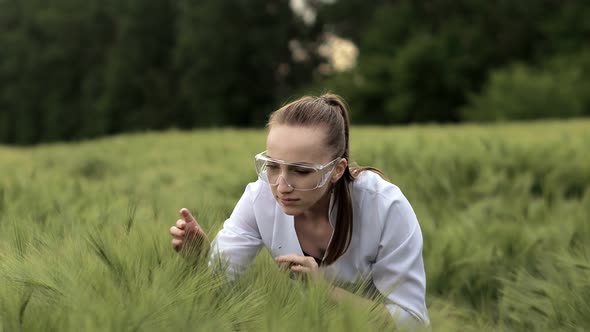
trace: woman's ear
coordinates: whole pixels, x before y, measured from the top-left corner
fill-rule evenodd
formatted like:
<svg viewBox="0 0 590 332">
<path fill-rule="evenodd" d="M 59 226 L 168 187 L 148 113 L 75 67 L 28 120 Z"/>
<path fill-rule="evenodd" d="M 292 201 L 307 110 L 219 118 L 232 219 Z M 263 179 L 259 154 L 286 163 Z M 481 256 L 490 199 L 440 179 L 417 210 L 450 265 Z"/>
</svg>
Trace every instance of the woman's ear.
<svg viewBox="0 0 590 332">
<path fill-rule="evenodd" d="M 331 181 L 332 183 L 336 183 L 343 175 L 345 171 L 348 166 L 347 160 L 343 158 L 341 158 L 337 163 L 334 170 Z"/>
</svg>

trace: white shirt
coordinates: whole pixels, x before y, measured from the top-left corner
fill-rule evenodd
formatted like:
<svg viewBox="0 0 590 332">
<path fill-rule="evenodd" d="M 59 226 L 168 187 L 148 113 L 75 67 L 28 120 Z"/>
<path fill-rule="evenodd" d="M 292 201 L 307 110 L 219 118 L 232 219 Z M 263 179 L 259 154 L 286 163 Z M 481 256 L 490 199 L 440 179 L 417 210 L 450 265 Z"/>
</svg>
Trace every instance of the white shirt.
<svg viewBox="0 0 590 332">
<path fill-rule="evenodd" d="M 351 242 L 347 251 L 332 264 L 319 267 L 329 279 L 353 287 L 366 280 L 372 280 L 372 284 L 385 298 L 385 305 L 398 322 L 406 322 L 416 320 L 423 325 L 429 325 L 429 320 L 425 302 L 425 289 L 426 283 L 422 252 L 422 233 L 415 214 L 410 204 L 398 187 L 384 180 L 376 172 L 364 171 L 352 182 L 351 194 L 353 206 L 353 230 Z M 242 273 L 252 261 L 262 247 L 266 247 L 272 257 L 291 254 L 303 255 L 294 226 L 294 217 L 284 213 L 274 197 L 268 184 L 259 181 L 249 183 L 231 215 L 212 243 L 210 262 L 222 258 L 228 263 L 227 272 L 233 275 Z M 335 203 L 332 195 L 329 210 L 329 222 L 335 227 L 337 209 L 333 208 Z"/>
</svg>

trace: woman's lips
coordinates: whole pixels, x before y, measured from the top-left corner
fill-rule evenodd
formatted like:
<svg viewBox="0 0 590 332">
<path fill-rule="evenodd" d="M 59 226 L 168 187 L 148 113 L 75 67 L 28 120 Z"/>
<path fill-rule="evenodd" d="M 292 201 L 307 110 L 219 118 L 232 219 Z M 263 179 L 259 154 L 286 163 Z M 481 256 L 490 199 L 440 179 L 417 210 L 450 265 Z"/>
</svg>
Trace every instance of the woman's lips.
<svg viewBox="0 0 590 332">
<path fill-rule="evenodd" d="M 290 199 L 280 198 L 279 201 L 284 205 L 293 205 L 300 199 Z"/>
</svg>

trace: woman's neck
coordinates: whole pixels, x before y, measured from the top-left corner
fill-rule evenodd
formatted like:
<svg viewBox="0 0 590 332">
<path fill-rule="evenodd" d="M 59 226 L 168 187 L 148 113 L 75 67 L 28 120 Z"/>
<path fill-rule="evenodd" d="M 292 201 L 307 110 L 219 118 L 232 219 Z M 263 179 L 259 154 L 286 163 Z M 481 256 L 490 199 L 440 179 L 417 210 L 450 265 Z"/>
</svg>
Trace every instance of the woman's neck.
<svg viewBox="0 0 590 332">
<path fill-rule="evenodd" d="M 307 210 L 302 213 L 301 217 L 309 222 L 318 223 L 329 222 L 329 211 L 331 196 L 331 190 L 327 190 L 321 199 L 313 206 Z"/>
</svg>

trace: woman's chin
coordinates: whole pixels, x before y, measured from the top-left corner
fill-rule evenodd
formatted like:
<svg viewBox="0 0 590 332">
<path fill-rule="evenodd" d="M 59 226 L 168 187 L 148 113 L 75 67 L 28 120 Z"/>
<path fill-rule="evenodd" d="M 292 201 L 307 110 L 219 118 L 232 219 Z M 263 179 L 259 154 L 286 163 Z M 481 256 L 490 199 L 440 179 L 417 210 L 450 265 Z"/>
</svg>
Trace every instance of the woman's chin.
<svg viewBox="0 0 590 332">
<path fill-rule="evenodd" d="M 287 215 L 294 216 L 301 214 L 301 213 L 300 209 L 293 207 L 289 206 L 285 206 L 281 205 L 281 208 L 283 212 Z"/>
</svg>

